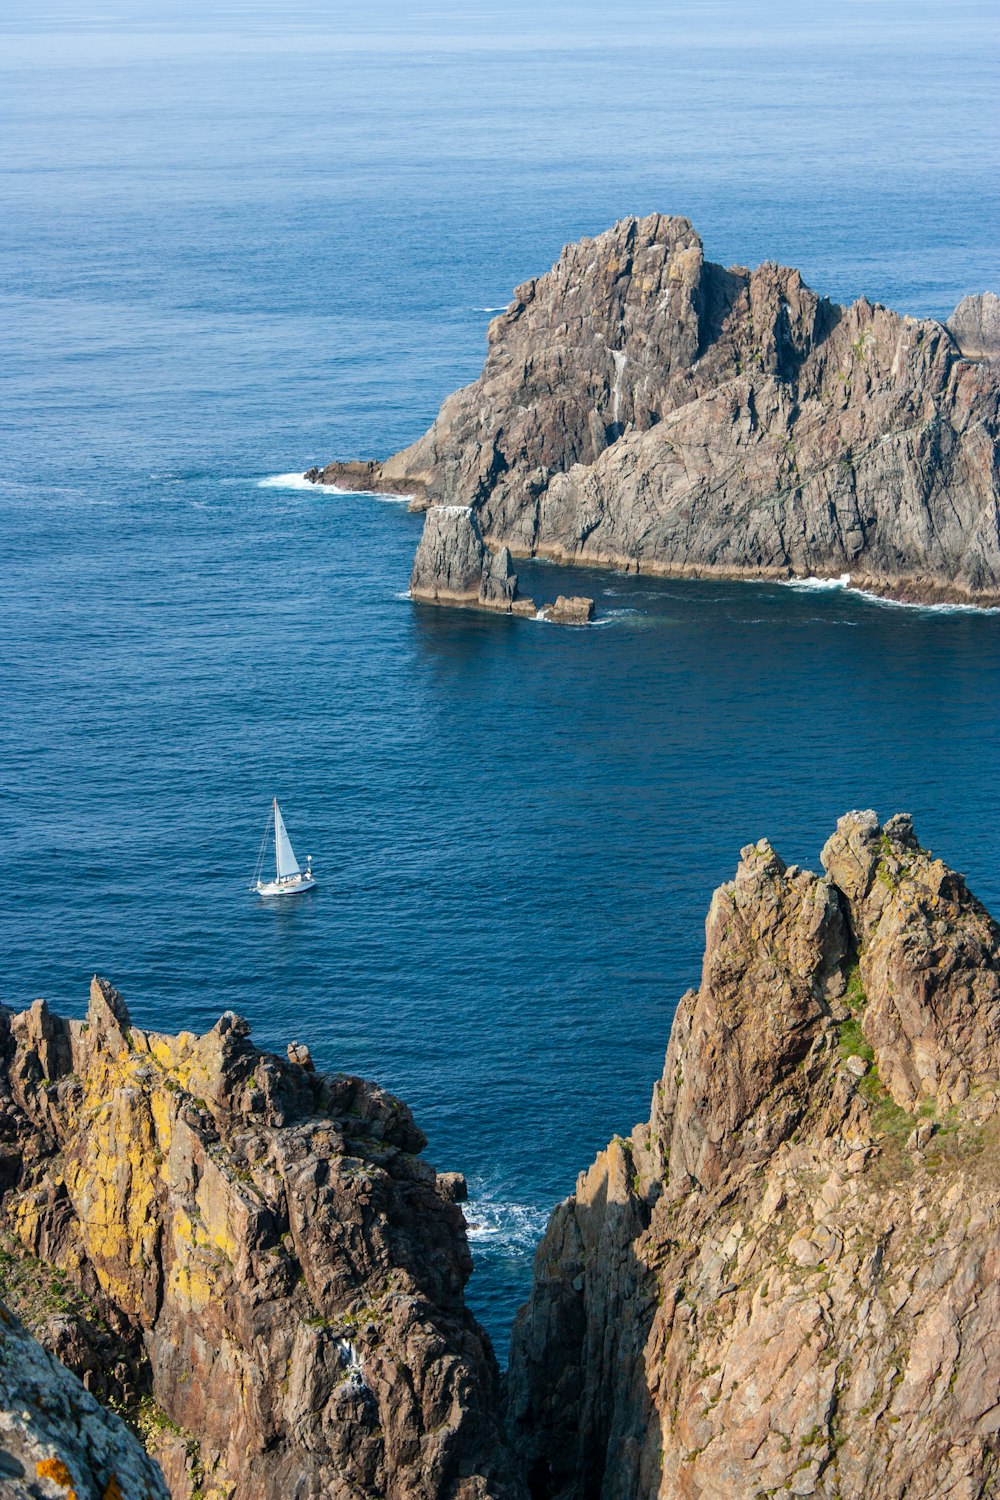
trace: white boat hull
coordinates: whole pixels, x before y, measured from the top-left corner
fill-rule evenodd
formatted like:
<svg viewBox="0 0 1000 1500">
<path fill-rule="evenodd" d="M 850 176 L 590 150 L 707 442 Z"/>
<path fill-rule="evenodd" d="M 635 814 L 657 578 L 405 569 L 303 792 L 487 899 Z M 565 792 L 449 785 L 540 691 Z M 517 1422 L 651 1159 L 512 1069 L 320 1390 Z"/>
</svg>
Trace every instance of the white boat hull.
<svg viewBox="0 0 1000 1500">
<path fill-rule="evenodd" d="M 258 881 L 253 888 L 258 894 L 265 897 L 286 896 L 299 894 L 313 889 L 317 883 L 315 877 L 306 873 L 302 875 L 282 880 Z"/>
</svg>

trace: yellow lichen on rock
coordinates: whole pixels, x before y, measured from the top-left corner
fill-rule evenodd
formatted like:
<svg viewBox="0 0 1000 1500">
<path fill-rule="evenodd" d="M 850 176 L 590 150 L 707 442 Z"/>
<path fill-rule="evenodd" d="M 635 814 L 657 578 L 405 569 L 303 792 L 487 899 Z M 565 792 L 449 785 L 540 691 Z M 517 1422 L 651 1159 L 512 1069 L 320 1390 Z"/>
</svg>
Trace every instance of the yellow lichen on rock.
<svg viewBox="0 0 1000 1500">
<path fill-rule="evenodd" d="M 62 1489 L 67 1500 L 77 1500 L 77 1493 L 73 1484 L 73 1477 L 65 1462 L 57 1458 L 49 1457 L 36 1463 L 36 1473 L 38 1478 L 48 1480 Z"/>
</svg>

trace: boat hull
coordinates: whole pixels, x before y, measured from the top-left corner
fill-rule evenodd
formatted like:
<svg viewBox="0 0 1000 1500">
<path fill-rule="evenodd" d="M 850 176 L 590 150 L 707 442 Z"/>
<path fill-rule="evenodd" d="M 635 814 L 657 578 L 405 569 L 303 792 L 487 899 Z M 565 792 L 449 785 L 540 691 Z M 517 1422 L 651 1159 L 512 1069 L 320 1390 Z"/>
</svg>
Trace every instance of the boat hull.
<svg viewBox="0 0 1000 1500">
<path fill-rule="evenodd" d="M 285 881 L 258 881 L 253 888 L 256 893 L 264 897 L 272 897 L 297 895 L 314 889 L 317 883 L 314 877 L 302 877 Z"/>
</svg>

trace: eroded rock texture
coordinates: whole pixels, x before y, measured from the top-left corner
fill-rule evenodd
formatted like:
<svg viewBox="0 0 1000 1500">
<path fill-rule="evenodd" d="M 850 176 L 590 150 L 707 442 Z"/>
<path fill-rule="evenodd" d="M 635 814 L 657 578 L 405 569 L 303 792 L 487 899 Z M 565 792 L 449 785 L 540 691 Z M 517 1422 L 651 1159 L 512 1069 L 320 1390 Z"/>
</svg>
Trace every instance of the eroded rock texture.
<svg viewBox="0 0 1000 1500">
<path fill-rule="evenodd" d="M 207 1035 L 160 1036 L 133 1028 L 121 998 L 105 981 L 94 979 L 86 1022 L 64 1021 L 39 1002 L 21 1015 L 0 1010 L 0 1227 L 4 1270 L 42 1334 L 97 1394 L 130 1408 L 163 1466 L 174 1500 L 314 1500 L 436 1496 L 465 1500 L 517 1496 L 496 1414 L 497 1369 L 488 1341 L 464 1307 L 463 1288 L 471 1268 L 462 1214 L 418 1155 L 425 1141 L 405 1106 L 370 1083 L 315 1072 L 305 1047 L 294 1049 L 287 1063 L 254 1048 L 245 1022 L 228 1012 Z"/>
<path fill-rule="evenodd" d="M 168 1492 L 157 1465 L 149 1458 L 137 1438 L 117 1415 L 106 1410 L 54 1356 L 45 1350 L 0 1303 L 0 1494 L 7 1500 L 93 1500 L 168 1500 Z"/>
<path fill-rule="evenodd" d="M 786 866 L 765 841 L 745 849 L 734 881 L 717 891 L 708 914 L 702 985 L 681 1000 L 648 1123 L 610 1145 L 554 1214 L 536 1256 L 533 1291 L 514 1328 L 509 1382 L 509 1426 L 536 1500 L 734 1500 L 788 1494 L 839 1500 L 966 1500 L 998 1493 L 1000 1477 L 1000 930 L 957 874 L 918 846 L 909 818 L 843 817 L 823 853 L 825 878 Z"/>
<path fill-rule="evenodd" d="M 998 325 L 993 295 L 965 299 L 948 324 L 905 317 L 862 299 L 847 309 L 816 295 L 794 270 L 772 264 L 728 270 L 705 260 L 700 239 L 686 219 L 654 215 L 624 220 L 600 236 L 566 247 L 553 270 L 518 287 L 509 309 L 490 324 L 488 357 L 479 380 L 448 398 L 427 434 L 385 462 L 334 464 L 308 473 L 315 481 L 413 494 L 416 503 L 472 506 L 487 543 L 514 553 L 663 573 L 767 577 L 850 574 L 857 585 L 903 598 L 1000 601 L 1000 531 Z"/>
</svg>

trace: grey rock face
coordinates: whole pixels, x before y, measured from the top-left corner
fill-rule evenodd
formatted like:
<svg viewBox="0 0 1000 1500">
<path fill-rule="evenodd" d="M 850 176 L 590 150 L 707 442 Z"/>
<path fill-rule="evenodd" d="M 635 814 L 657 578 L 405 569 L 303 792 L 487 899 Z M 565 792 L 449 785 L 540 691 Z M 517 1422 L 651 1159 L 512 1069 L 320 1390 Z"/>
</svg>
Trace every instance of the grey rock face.
<svg viewBox="0 0 1000 1500">
<path fill-rule="evenodd" d="M 426 602 L 476 603 L 479 599 L 486 553 L 478 522 L 469 506 L 434 506 L 427 513 L 411 576 L 410 591 L 413 598 Z"/>
<path fill-rule="evenodd" d="M 38 1500 L 71 1494 L 85 1500 L 170 1500 L 162 1473 L 119 1417 L 104 1408 L 63 1365 L 36 1342 L 6 1307 L 0 1304 L 0 1494 L 7 1500 Z"/>
<path fill-rule="evenodd" d="M 427 603 L 474 606 L 506 614 L 534 615 L 536 609 L 532 600 L 519 597 L 509 548 L 501 547 L 495 555 L 485 546 L 476 516 L 470 506 L 435 506 L 428 510 L 411 577 L 410 592 L 413 599 Z"/>
<path fill-rule="evenodd" d="M 946 325 L 953 338 L 963 354 L 968 358 L 994 360 L 1000 358 L 1000 299 L 991 291 L 982 294 L 966 297 L 958 305 Z"/>
<path fill-rule="evenodd" d="M 553 270 L 518 287 L 510 307 L 490 324 L 488 357 L 479 380 L 448 398 L 427 434 L 383 464 L 332 464 L 309 477 L 413 494 L 417 505 L 458 504 L 472 507 L 487 545 L 531 555 L 660 573 L 777 578 L 850 573 L 858 585 L 902 598 L 969 600 L 985 604 L 1000 601 L 1000 518 L 998 468 L 1000 384 L 995 364 L 961 358 L 996 347 L 995 297 L 967 299 L 956 312 L 953 333 L 933 320 L 907 318 L 862 299 L 846 309 L 814 294 L 796 271 L 771 264 L 726 269 L 705 260 L 700 239 L 685 218 L 626 219 L 600 236 L 566 247 Z"/>
</svg>

